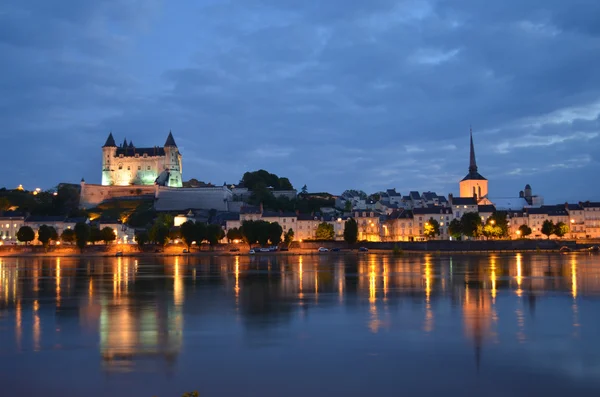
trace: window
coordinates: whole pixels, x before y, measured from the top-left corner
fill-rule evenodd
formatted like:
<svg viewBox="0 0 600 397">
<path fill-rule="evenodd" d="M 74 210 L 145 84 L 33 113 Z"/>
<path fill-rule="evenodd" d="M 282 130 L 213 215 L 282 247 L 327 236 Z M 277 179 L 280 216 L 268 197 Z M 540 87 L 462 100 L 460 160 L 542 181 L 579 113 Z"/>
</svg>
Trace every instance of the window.
<svg viewBox="0 0 600 397">
<path fill-rule="evenodd" d="M 123 154 L 120 154 L 119 157 L 122 158 L 124 157 Z"/>
<path fill-rule="evenodd" d="M 122 170 L 123 166 L 122 163 L 119 163 L 118 168 L 120 170 Z"/>
<path fill-rule="evenodd" d="M 142 170 L 141 169 L 141 166 L 138 166 L 138 171 Z"/>
<path fill-rule="evenodd" d="M 151 167 L 149 166 L 147 166 L 147 170 L 150 171 L 151 169 Z"/>
<path fill-rule="evenodd" d="M 127 166 L 127 170 L 130 170 L 130 166 Z"/>
<path fill-rule="evenodd" d="M 139 154 L 137 152 L 135 155 L 136 158 L 139 158 Z"/>
<path fill-rule="evenodd" d="M 143 156 L 145 158 L 147 158 L 148 157 L 147 153 L 144 153 Z"/>
</svg>

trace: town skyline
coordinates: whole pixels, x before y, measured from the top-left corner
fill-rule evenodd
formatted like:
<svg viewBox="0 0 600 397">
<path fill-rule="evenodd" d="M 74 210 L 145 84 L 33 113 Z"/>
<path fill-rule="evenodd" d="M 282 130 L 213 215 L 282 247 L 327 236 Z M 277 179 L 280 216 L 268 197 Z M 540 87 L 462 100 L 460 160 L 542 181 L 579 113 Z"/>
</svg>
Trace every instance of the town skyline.
<svg viewBox="0 0 600 397">
<path fill-rule="evenodd" d="M 153 0 L 140 7 L 118 0 L 108 5 L 68 3 L 56 10 L 48 9 L 41 0 L 24 3 L 11 0 L 0 15 L 0 21 L 12 34 L 0 36 L 0 45 L 7 60 L 0 75 L 1 104 L 0 114 L 6 134 L 5 164 L 19 164 L 3 177 L 1 185 L 49 188 L 61 182 L 100 181 L 96 168 L 101 159 L 97 150 L 109 132 L 142 145 L 160 144 L 171 129 L 186 160 L 183 176 L 217 184 L 234 182 L 246 171 L 261 169 L 288 177 L 297 187 L 307 184 L 311 191 L 328 191 L 338 194 L 350 188 L 373 192 L 393 187 L 403 192 L 412 190 L 457 193 L 456 183 L 468 165 L 468 129 L 472 123 L 480 170 L 491 180 L 490 195 L 514 196 L 527 182 L 550 203 L 600 198 L 600 186 L 591 182 L 598 170 L 600 74 L 594 67 L 598 32 L 589 16 L 598 14 L 600 5 L 591 2 L 584 7 L 571 7 L 557 0 L 542 3 L 498 2 L 487 8 L 472 0 L 456 3 L 421 0 L 402 2 L 382 0 L 368 5 L 352 2 L 332 1 L 317 10 L 313 5 L 257 0 L 254 6 L 238 1 L 234 11 L 222 4 L 185 1 L 177 5 Z M 44 37 L 29 34 L 24 26 L 45 26 Z"/>
</svg>

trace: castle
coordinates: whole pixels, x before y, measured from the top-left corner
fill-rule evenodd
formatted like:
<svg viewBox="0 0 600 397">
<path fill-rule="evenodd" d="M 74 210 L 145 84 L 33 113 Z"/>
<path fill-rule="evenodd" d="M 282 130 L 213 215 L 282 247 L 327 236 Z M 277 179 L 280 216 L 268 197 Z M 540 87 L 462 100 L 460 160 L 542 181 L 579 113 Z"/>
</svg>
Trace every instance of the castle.
<svg viewBox="0 0 600 397">
<path fill-rule="evenodd" d="M 117 145 L 111 132 L 102 148 L 102 186 L 156 185 L 172 187 L 182 187 L 182 158 L 171 132 L 170 132 L 163 147 L 153 146 L 155 147 L 137 148 L 131 140 L 128 144 L 126 138 L 121 146 Z"/>
</svg>

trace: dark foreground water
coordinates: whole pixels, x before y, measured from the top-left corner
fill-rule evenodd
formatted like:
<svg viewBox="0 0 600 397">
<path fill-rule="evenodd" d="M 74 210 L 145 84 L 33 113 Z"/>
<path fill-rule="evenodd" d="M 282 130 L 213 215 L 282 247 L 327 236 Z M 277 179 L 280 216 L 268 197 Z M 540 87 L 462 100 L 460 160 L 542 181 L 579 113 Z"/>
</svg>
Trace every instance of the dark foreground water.
<svg viewBox="0 0 600 397">
<path fill-rule="evenodd" d="M 300 257 L 245 257 L 166 258 L 30 259 L 0 258 L 0 395 L 9 397 L 25 395 L 49 397 L 100 396 L 178 397 L 185 391 L 198 390 L 202 396 L 410 396 L 414 395 L 533 396 L 600 396 L 600 256 L 577 254 L 417 256 L 394 257 L 374 254 L 350 255 L 326 254 Z"/>
</svg>

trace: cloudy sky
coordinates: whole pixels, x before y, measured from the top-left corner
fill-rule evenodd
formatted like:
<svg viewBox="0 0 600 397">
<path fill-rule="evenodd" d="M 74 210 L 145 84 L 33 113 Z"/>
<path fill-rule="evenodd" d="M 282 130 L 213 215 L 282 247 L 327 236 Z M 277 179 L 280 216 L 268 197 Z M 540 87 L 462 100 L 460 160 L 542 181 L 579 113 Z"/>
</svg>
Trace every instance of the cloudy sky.
<svg viewBox="0 0 600 397">
<path fill-rule="evenodd" d="M 4 169 L 0 185 L 50 188 L 61 181 L 100 183 L 101 173 L 101 149 L 110 130 L 119 143 L 126 137 L 138 146 L 162 145 L 171 129 L 183 155 L 184 179 L 194 178 L 218 184 L 236 182 L 246 170 L 264 169 L 289 178 L 295 186 L 339 194 L 348 187 L 372 192 L 395 186 L 402 194 L 410 190 L 433 190 L 441 193 L 458 192 L 458 181 L 467 173 L 469 128 L 472 123 L 480 172 L 490 180 L 490 197 L 513 197 L 528 183 L 549 202 L 600 198 L 599 168 L 600 60 L 600 1 L 594 0 L 199 0 L 166 1 L 162 0 L 5 0 L 0 3 L 0 114 Z"/>
</svg>

